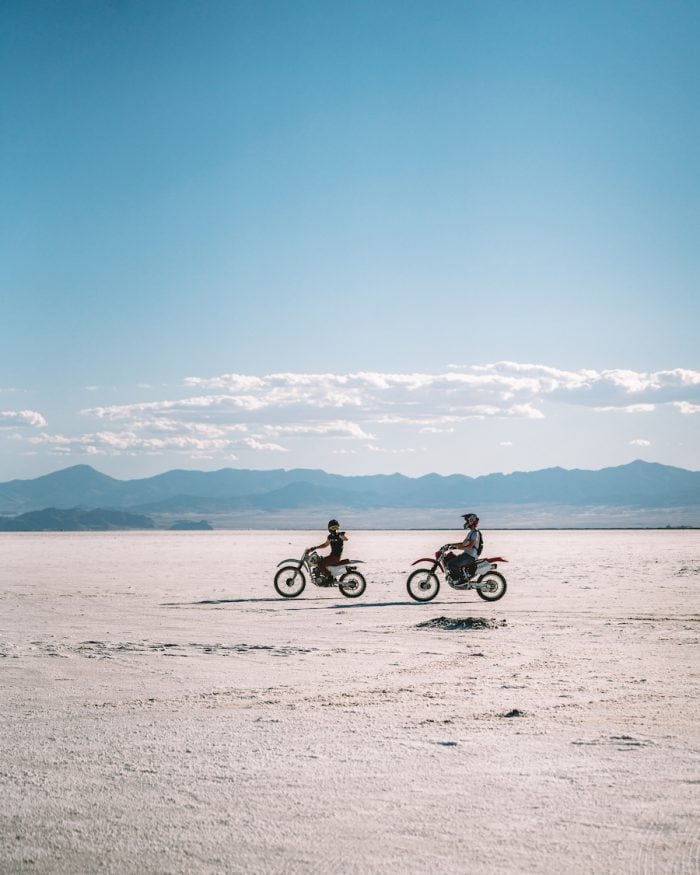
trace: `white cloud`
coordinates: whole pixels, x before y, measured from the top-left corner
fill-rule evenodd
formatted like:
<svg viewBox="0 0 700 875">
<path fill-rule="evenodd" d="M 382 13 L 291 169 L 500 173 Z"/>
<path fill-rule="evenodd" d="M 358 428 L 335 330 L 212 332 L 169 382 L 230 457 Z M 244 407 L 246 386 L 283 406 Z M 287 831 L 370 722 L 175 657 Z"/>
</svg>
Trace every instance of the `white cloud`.
<svg viewBox="0 0 700 875">
<path fill-rule="evenodd" d="M 684 415 L 690 415 L 700 413 L 700 404 L 694 404 L 687 402 L 674 402 L 674 406 Z"/>
<path fill-rule="evenodd" d="M 265 384 L 263 378 L 248 375 L 230 374 L 226 374 L 221 376 L 212 378 L 188 377 L 184 379 L 183 383 L 186 387 L 197 389 L 224 388 L 230 391 L 242 391 L 257 390 L 263 388 Z"/>
<path fill-rule="evenodd" d="M 268 434 L 277 435 L 302 436 L 307 435 L 329 437 L 337 437 L 359 439 L 373 439 L 373 435 L 365 431 L 356 423 L 340 420 L 332 420 L 324 423 L 316 423 L 285 425 L 265 425 L 265 430 Z"/>
<path fill-rule="evenodd" d="M 543 413 L 531 404 L 527 403 L 528 404 L 516 404 L 507 409 L 507 415 L 520 418 L 523 418 L 536 420 L 545 418 Z"/>
<path fill-rule="evenodd" d="M 24 427 L 41 428 L 45 427 L 47 423 L 44 417 L 36 411 L 30 410 L 21 410 L 19 411 L 0 411 L 0 428 L 10 428 Z"/>
<path fill-rule="evenodd" d="M 169 418 L 148 417 L 132 420 L 129 424 L 129 428 L 136 431 L 159 433 L 175 433 L 182 432 L 210 438 L 225 437 L 237 433 L 244 433 L 248 431 L 248 426 L 244 424 L 218 424 L 203 422 L 180 421 Z"/>
<path fill-rule="evenodd" d="M 240 394 L 202 396 L 243 408 L 276 409 L 310 406 L 317 408 L 356 408 L 353 417 L 370 412 L 380 415 L 402 416 L 401 409 L 421 408 L 420 415 L 453 413 L 467 415 L 512 415 L 523 409 L 526 416 L 532 416 L 532 405 L 547 399 L 597 406 L 624 406 L 653 404 L 700 399 L 700 372 L 678 369 L 647 373 L 620 369 L 567 371 L 543 365 L 504 361 L 441 374 L 412 373 L 406 374 L 366 372 L 338 374 L 279 373 L 258 377 L 232 374 L 211 378 L 188 378 L 186 385 L 204 390 L 218 389 Z"/>
<path fill-rule="evenodd" d="M 420 452 L 424 452 L 426 448 L 406 447 L 397 448 L 380 446 L 373 444 L 369 444 L 364 448 L 373 453 L 380 453 L 392 455 L 413 454 Z"/>
<path fill-rule="evenodd" d="M 508 415 L 510 408 L 506 406 L 473 405 L 460 407 L 449 406 L 450 413 L 436 416 L 426 412 L 422 415 L 404 416 L 393 413 L 370 417 L 368 421 L 376 425 L 391 425 L 428 427 L 429 426 L 439 427 L 492 417 Z"/>
<path fill-rule="evenodd" d="M 514 445 L 512 441 L 501 441 L 498 446 L 507 447 L 511 447 Z"/>
<path fill-rule="evenodd" d="M 419 434 L 448 435 L 457 433 L 475 421 L 497 419 L 542 421 L 563 405 L 573 404 L 600 413 L 650 414 L 668 404 L 684 415 L 700 412 L 700 372 L 680 368 L 650 373 L 622 369 L 598 370 L 590 369 L 566 370 L 535 363 L 501 362 L 449 369 L 443 373 L 384 373 L 364 371 L 343 374 L 282 372 L 263 375 L 229 373 L 212 377 L 190 376 L 166 398 L 115 405 L 93 406 L 80 411 L 100 424 L 75 435 L 42 435 L 34 439 L 39 445 L 70 453 L 163 453 L 202 454 L 226 459 L 240 451 L 286 453 L 284 442 L 325 441 L 329 452 L 340 452 L 339 441 L 361 441 L 369 452 L 414 452 Z M 34 411 L 8 411 L 0 415 L 0 427 L 28 426 L 45 429 L 46 419 Z"/>
<path fill-rule="evenodd" d="M 236 424 L 247 422 L 278 429 L 321 434 L 324 423 L 343 422 L 357 424 L 364 422 L 415 424 L 420 427 L 439 426 L 435 419 L 483 418 L 504 416 L 531 419 L 543 419 L 542 402 L 573 403 L 602 411 L 620 409 L 630 412 L 647 412 L 660 403 L 700 403 L 700 372 L 680 369 L 647 373 L 619 369 L 566 371 L 542 365 L 504 361 L 441 374 L 356 372 L 347 374 L 277 373 L 262 376 L 229 374 L 208 378 L 189 376 L 183 384 L 199 393 L 184 398 L 95 407 L 82 411 L 87 415 L 114 422 L 153 418 Z"/>
<path fill-rule="evenodd" d="M 252 436 L 251 438 L 246 438 L 241 441 L 242 445 L 250 449 L 258 451 L 287 452 L 286 448 L 278 444 L 266 442 L 262 442 Z"/>
<path fill-rule="evenodd" d="M 632 446 L 643 447 L 647 447 L 651 446 L 651 442 L 645 439 L 635 439 L 628 442 Z"/>
<path fill-rule="evenodd" d="M 530 388 L 537 397 L 551 397 L 557 400 L 594 406 L 600 406 L 605 403 L 615 406 L 634 404 L 653 403 L 668 403 L 675 400 L 700 399 L 700 372 L 681 368 L 648 373 L 621 369 L 568 371 L 535 364 L 526 364 L 504 361 L 473 368 L 476 373 L 488 374 L 501 379 L 513 378 L 515 391 L 521 392 Z"/>
<path fill-rule="evenodd" d="M 73 453 L 95 452 L 114 454 L 141 452 L 153 452 L 176 451 L 186 452 L 223 451 L 230 445 L 231 441 L 223 439 L 200 439 L 181 435 L 164 437 L 145 437 L 134 432 L 125 431 L 121 432 L 104 431 L 76 436 L 43 433 L 28 439 L 32 445 L 45 445 L 57 450 Z"/>
<path fill-rule="evenodd" d="M 147 437 L 134 431 L 104 431 L 74 436 L 43 433 L 29 438 L 29 442 L 35 446 L 42 445 L 49 447 L 54 451 L 78 454 L 119 454 L 179 452 L 196 458 L 211 457 L 228 451 L 228 457 L 235 459 L 234 448 L 244 448 L 256 451 L 287 452 L 286 448 L 278 444 L 262 441 L 255 437 L 236 438 L 200 437 L 179 434 L 154 437 Z"/>
<path fill-rule="evenodd" d="M 240 410 L 257 410 L 265 407 L 266 403 L 262 400 L 247 396 L 213 395 L 203 395 L 177 400 L 168 400 L 152 402 L 140 402 L 132 404 L 90 408 L 84 409 L 81 413 L 102 419 L 115 420 L 129 420 L 144 413 L 153 415 L 166 414 L 208 414 L 213 411 L 222 409 L 230 413 Z"/>
<path fill-rule="evenodd" d="M 656 410 L 656 404 L 631 404 L 633 405 L 619 406 L 593 407 L 593 411 L 599 413 L 605 413 L 609 412 L 616 413 L 627 413 L 631 414 L 638 413 L 648 413 Z"/>
</svg>

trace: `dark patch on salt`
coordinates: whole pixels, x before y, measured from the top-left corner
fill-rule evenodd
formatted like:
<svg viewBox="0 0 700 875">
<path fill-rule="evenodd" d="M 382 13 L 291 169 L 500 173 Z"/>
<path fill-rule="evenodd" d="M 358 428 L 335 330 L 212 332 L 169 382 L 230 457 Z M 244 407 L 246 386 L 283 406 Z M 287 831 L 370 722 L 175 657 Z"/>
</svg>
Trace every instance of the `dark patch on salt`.
<svg viewBox="0 0 700 875">
<path fill-rule="evenodd" d="M 506 621 L 477 617 L 453 618 L 442 616 L 417 624 L 417 628 L 435 629 L 453 631 L 496 628 L 506 625 Z"/>
<path fill-rule="evenodd" d="M 520 717 L 524 716 L 524 712 L 518 709 L 512 709 L 511 711 L 501 716 L 503 716 L 507 718 Z"/>
<path fill-rule="evenodd" d="M 683 566 L 676 572 L 676 576 L 692 576 L 700 574 L 700 565 L 691 565 L 689 566 Z"/>
</svg>

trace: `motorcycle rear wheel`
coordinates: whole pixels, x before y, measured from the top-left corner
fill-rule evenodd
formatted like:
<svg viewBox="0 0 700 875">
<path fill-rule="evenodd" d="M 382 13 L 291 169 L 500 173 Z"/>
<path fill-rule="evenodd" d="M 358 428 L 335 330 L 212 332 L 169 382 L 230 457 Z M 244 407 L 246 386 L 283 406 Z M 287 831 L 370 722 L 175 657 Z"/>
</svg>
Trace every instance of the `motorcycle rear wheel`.
<svg viewBox="0 0 700 875">
<path fill-rule="evenodd" d="M 483 600 L 491 602 L 498 600 L 504 596 L 507 588 L 507 584 L 505 578 L 499 573 L 495 571 L 489 571 L 478 578 L 477 583 L 479 585 L 476 589 L 477 593 Z M 480 584 L 488 584 L 488 589 L 482 589 Z"/>
<path fill-rule="evenodd" d="M 348 598 L 356 598 L 362 595 L 366 588 L 366 581 L 363 575 L 357 571 L 348 571 L 339 578 L 338 585 L 341 593 Z"/>
<path fill-rule="evenodd" d="M 428 602 L 435 598 L 439 592 L 440 582 L 437 576 L 430 570 L 424 568 L 417 570 L 410 574 L 407 580 L 407 590 L 409 595 L 415 600 L 419 602 Z"/>
<path fill-rule="evenodd" d="M 306 579 L 304 573 L 298 568 L 294 566 L 284 566 L 276 574 L 274 580 L 274 586 L 279 595 L 285 598 L 294 598 L 300 595 L 303 591 L 306 585 Z"/>
</svg>

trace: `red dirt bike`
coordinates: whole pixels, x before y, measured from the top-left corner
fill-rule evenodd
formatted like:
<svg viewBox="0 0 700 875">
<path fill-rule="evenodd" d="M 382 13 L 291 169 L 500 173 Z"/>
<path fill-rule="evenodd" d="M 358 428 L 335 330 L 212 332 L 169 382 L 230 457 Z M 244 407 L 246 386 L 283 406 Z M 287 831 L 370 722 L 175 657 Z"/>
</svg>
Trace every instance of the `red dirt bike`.
<svg viewBox="0 0 700 875">
<path fill-rule="evenodd" d="M 443 546 L 436 553 L 434 558 L 422 558 L 412 563 L 413 566 L 422 563 L 430 563 L 430 567 L 423 567 L 411 573 L 407 579 L 407 591 L 414 600 L 427 603 L 436 597 L 440 588 L 440 579 L 437 572 L 443 572 L 447 583 L 456 590 L 474 589 L 484 601 L 496 601 L 503 597 L 508 587 L 505 578 L 496 570 L 499 562 L 507 562 L 505 558 L 499 557 L 477 560 L 476 567 L 471 575 L 461 568 L 456 578 L 448 572 L 447 563 L 455 556 L 450 551 L 452 546 L 448 544 Z"/>
<path fill-rule="evenodd" d="M 326 575 L 318 566 L 319 556 L 315 550 L 306 550 L 300 560 L 286 559 L 277 564 L 279 569 L 274 578 L 274 586 L 278 594 L 286 598 L 295 598 L 302 593 L 307 583 L 306 574 L 317 587 L 338 587 L 341 593 L 348 598 L 357 598 L 365 592 L 366 581 L 363 575 L 356 569 L 356 565 L 363 564 L 361 560 L 352 560 L 346 564 L 328 566 Z"/>
</svg>

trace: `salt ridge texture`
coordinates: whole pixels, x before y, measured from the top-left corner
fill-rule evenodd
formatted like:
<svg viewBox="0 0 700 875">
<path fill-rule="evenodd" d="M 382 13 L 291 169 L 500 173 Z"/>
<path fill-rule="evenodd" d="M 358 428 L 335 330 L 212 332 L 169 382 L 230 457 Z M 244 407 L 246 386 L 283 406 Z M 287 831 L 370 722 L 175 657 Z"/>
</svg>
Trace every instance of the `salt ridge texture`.
<svg viewBox="0 0 700 875">
<path fill-rule="evenodd" d="M 0 740 L 0 871 L 16 873 L 561 873 L 700 872 L 699 635 L 700 538 L 696 532 L 486 532 L 487 552 L 507 556 L 508 594 L 494 605 L 444 586 L 434 603 L 416 604 L 406 594 L 405 580 L 414 559 L 431 553 L 457 532 L 351 532 L 347 555 L 366 560 L 367 592 L 358 601 L 310 585 L 297 600 L 281 600 L 271 586 L 277 562 L 320 540 L 320 532 L 83 533 L 0 535 Z"/>
</svg>

